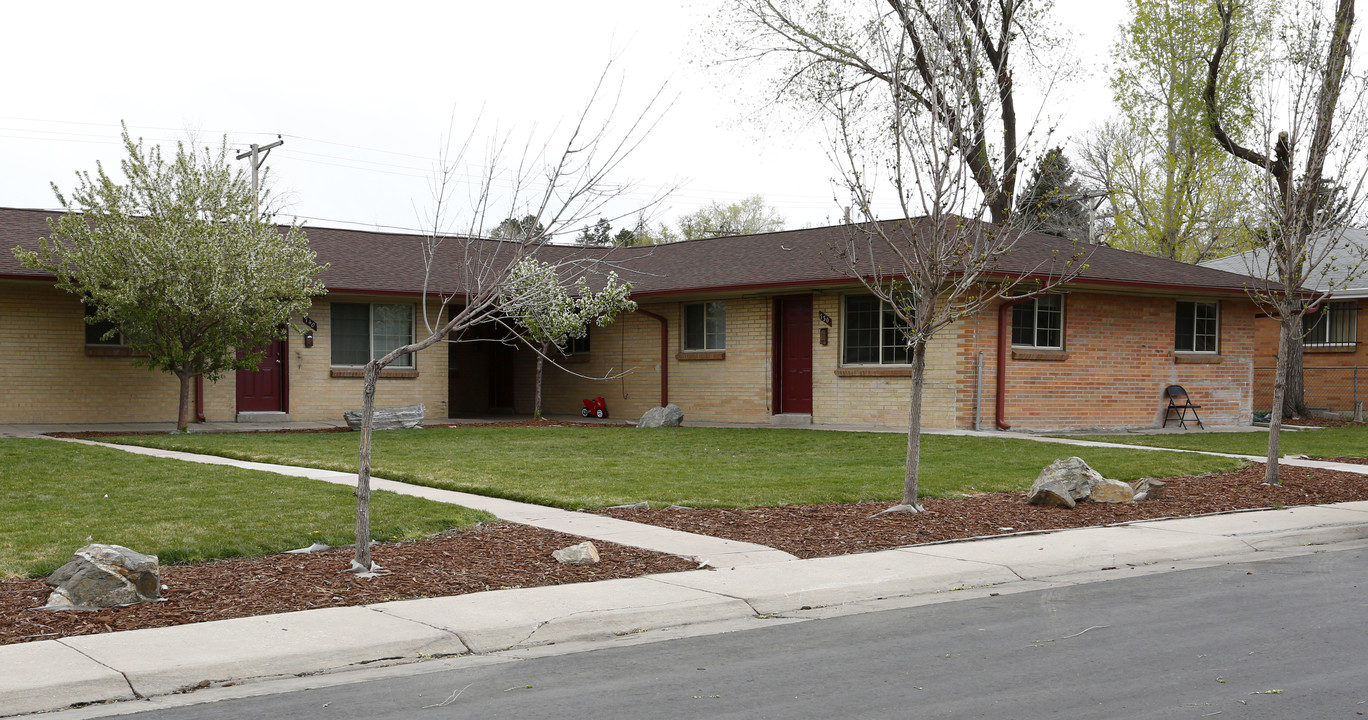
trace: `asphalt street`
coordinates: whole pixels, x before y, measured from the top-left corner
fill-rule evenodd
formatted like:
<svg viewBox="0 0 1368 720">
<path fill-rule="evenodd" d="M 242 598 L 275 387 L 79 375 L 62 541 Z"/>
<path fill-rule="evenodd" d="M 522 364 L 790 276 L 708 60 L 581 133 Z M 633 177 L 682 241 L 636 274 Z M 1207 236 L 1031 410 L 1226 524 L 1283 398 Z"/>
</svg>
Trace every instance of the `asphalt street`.
<svg viewBox="0 0 1368 720">
<path fill-rule="evenodd" d="M 138 713 L 138 719 L 288 718 L 295 720 L 366 718 L 957 718 L 1357 718 L 1368 708 L 1368 549 L 1334 551 L 901 609 L 782 624 L 772 627 L 491 664 L 453 662 L 453 670 L 392 674 L 366 682 L 366 670 L 351 674 L 359 682 Z"/>
</svg>

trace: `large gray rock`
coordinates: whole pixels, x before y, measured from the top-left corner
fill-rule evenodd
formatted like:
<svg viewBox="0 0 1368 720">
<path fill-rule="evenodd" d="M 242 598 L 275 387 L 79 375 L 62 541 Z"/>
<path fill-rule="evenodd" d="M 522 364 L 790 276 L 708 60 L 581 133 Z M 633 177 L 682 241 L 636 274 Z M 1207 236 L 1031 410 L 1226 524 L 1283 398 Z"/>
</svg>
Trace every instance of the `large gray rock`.
<svg viewBox="0 0 1368 720">
<path fill-rule="evenodd" d="M 1031 504 L 1071 508 L 1079 501 L 1128 504 L 1134 502 L 1135 489 L 1127 483 L 1105 478 L 1090 467 L 1081 458 L 1072 457 L 1056 461 L 1042 471 L 1028 493 L 1028 500 Z"/>
<path fill-rule="evenodd" d="M 423 403 L 413 405 L 375 409 L 371 426 L 373 430 L 405 429 L 422 427 L 425 409 Z M 360 430 L 362 422 L 361 411 L 357 410 L 344 412 L 344 418 L 351 429 Z"/>
<path fill-rule="evenodd" d="M 1061 460 L 1057 460 L 1041 471 L 1028 494 L 1028 501 L 1034 504 L 1047 504 L 1041 490 L 1048 488 L 1050 494 L 1061 496 L 1067 495 L 1074 502 L 1088 498 L 1094 485 L 1105 479 L 1078 457 L 1071 457 Z M 1073 507 L 1071 503 L 1065 507 Z"/>
<path fill-rule="evenodd" d="M 682 409 L 672 403 L 665 406 L 653 408 L 645 412 L 641 417 L 637 425 L 638 428 L 670 427 L 679 427 L 682 423 L 684 415 Z"/>
<path fill-rule="evenodd" d="M 77 550 L 72 560 L 53 573 L 46 581 L 53 589 L 47 601 L 47 607 L 111 607 L 153 601 L 160 597 L 160 581 L 158 557 L 140 553 L 118 545 L 92 544 Z"/>
</svg>

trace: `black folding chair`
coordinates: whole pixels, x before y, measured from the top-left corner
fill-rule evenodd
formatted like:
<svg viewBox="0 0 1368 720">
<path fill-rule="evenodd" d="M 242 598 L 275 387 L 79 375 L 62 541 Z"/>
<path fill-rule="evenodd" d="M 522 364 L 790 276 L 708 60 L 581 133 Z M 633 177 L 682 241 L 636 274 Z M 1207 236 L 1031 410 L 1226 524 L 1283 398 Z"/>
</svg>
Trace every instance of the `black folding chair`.
<svg viewBox="0 0 1368 720">
<path fill-rule="evenodd" d="M 1186 415 L 1190 410 L 1200 429 L 1204 429 L 1202 422 L 1196 411 L 1203 406 L 1192 404 L 1187 392 L 1181 385 L 1170 385 L 1164 390 L 1168 400 L 1168 405 L 1165 411 L 1163 427 L 1167 427 L 1167 423 L 1171 418 L 1171 414 L 1176 412 L 1180 427 L 1186 429 Z"/>
</svg>

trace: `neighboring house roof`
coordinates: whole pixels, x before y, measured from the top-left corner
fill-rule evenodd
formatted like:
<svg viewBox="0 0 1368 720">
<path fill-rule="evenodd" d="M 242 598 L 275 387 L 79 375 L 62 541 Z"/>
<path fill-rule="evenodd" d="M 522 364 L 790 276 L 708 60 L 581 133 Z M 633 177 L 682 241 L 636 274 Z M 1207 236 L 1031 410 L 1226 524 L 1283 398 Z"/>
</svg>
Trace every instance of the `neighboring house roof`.
<svg viewBox="0 0 1368 720">
<path fill-rule="evenodd" d="M 573 259 L 602 260 L 633 286 L 634 297 L 756 289 L 847 284 L 854 281 L 836 253 L 851 226 L 836 226 L 695 240 L 655 246 L 611 249 L 550 245 L 540 247 L 536 255 L 551 262 Z M 996 274 L 1008 276 L 1063 270 L 1063 262 L 1083 253 L 1073 267 L 1083 266 L 1073 284 L 1122 287 L 1141 291 L 1243 293 L 1251 278 L 1246 275 L 1098 246 L 1080 245 L 1057 237 L 1034 233 L 1023 236 L 995 269 Z M 333 293 L 383 293 L 413 295 L 423 291 L 425 274 L 420 236 L 308 226 L 306 233 L 320 263 L 331 265 L 320 277 Z M 51 275 L 20 267 L 9 250 L 16 244 L 36 248 L 38 238 L 48 234 L 46 219 L 61 213 L 57 211 L 0 208 L 0 277 L 39 278 Z M 465 265 L 457 256 L 465 244 L 453 237 L 445 261 L 439 253 L 428 283 L 429 290 L 459 292 L 466 286 Z M 510 243 L 480 239 L 470 246 L 487 258 L 513 250 Z M 876 259 L 889 269 L 895 268 L 892 256 L 875 246 Z M 884 221 L 886 231 L 897 228 L 903 221 Z"/>
<path fill-rule="evenodd" d="M 1350 299 L 1368 297 L 1368 231 L 1357 228 L 1348 228 L 1335 248 L 1330 254 L 1330 258 L 1314 270 L 1303 286 L 1308 289 L 1320 292 L 1330 291 L 1335 298 Z M 1262 276 L 1269 272 L 1268 251 L 1260 249 L 1203 262 L 1201 266 L 1237 273 Z M 1312 256 L 1319 256 L 1323 251 L 1319 245 L 1312 250 Z"/>
</svg>

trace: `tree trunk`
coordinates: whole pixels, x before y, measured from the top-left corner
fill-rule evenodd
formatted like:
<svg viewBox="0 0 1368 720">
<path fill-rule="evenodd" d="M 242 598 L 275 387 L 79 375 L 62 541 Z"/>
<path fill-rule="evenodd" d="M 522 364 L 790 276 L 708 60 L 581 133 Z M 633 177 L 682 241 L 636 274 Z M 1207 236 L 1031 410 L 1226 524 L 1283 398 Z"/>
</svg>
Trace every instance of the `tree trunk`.
<svg viewBox="0 0 1368 720">
<path fill-rule="evenodd" d="M 1288 340 L 1287 364 L 1285 378 L 1285 392 L 1282 405 L 1282 414 L 1286 417 L 1305 417 L 1307 413 L 1305 398 L 1303 354 L 1304 339 L 1303 334 L 1304 314 L 1296 314 L 1293 319 L 1292 332 Z"/>
<path fill-rule="evenodd" d="M 912 371 L 904 488 L 903 496 L 901 505 L 914 512 L 922 512 L 922 507 L 918 504 L 919 486 L 919 478 L 921 415 L 923 395 L 926 345 L 923 341 L 912 346 Z"/>
<path fill-rule="evenodd" d="M 1269 423 L 1269 435 L 1265 474 L 1265 484 L 1280 485 L 1279 474 L 1279 444 L 1282 421 L 1282 413 L 1278 411 L 1284 404 L 1289 341 L 1293 332 L 1293 321 L 1289 313 L 1282 313 L 1280 317 L 1280 329 L 1276 368 L 1274 378 L 1272 405 Z"/>
<path fill-rule="evenodd" d="M 178 416 L 176 433 L 184 433 L 188 431 L 188 425 L 191 420 L 190 400 L 191 394 L 191 381 L 194 376 L 190 372 L 177 372 L 176 373 L 179 380 L 179 399 Z"/>
<path fill-rule="evenodd" d="M 355 547 L 352 570 L 359 572 L 370 572 L 375 569 L 370 552 L 370 514 L 369 510 L 370 490 L 371 452 L 373 426 L 374 398 L 380 370 L 377 360 L 371 360 L 365 367 L 363 397 L 361 435 L 359 450 L 358 479 L 355 494 L 357 501 L 355 533 Z"/>
<path fill-rule="evenodd" d="M 542 398 L 543 376 L 544 355 L 550 351 L 550 343 L 542 343 L 542 352 L 537 356 L 536 365 L 534 399 L 534 419 L 538 420 L 542 420 Z"/>
</svg>

